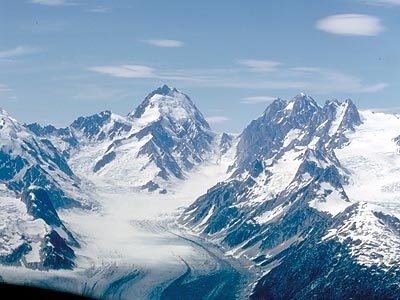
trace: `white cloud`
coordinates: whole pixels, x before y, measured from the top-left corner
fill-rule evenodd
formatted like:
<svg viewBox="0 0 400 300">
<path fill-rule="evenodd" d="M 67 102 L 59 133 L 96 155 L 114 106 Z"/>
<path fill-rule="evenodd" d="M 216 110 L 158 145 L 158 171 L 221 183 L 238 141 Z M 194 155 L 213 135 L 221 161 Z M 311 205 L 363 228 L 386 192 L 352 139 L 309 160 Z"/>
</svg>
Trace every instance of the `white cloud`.
<svg viewBox="0 0 400 300">
<path fill-rule="evenodd" d="M 265 96 L 253 96 L 251 97 L 246 97 L 241 99 L 241 103 L 248 104 L 256 104 L 261 103 L 270 102 L 276 99 L 275 97 Z"/>
<path fill-rule="evenodd" d="M 121 65 L 119 66 L 99 66 L 88 68 L 88 70 L 99 73 L 105 74 L 116 77 L 127 78 L 151 78 L 156 77 L 155 70 L 150 67 L 142 65 Z"/>
<path fill-rule="evenodd" d="M 96 8 L 87 9 L 88 12 L 98 13 L 103 14 L 108 13 L 112 10 L 110 8 L 106 7 L 94 7 Z"/>
<path fill-rule="evenodd" d="M 239 60 L 238 62 L 240 65 L 245 66 L 249 68 L 253 71 L 260 72 L 269 72 L 276 71 L 278 66 L 282 64 L 281 63 L 276 61 L 266 60 L 260 60 L 247 59 L 243 60 Z"/>
<path fill-rule="evenodd" d="M 359 90 L 359 92 L 366 93 L 377 92 L 382 90 L 389 86 L 389 84 L 385 83 L 378 83 L 373 85 L 362 87 Z"/>
<path fill-rule="evenodd" d="M 221 70 L 222 69 L 180 70 L 168 69 L 160 70 L 142 65 L 130 65 L 112 65 L 96 66 L 86 69 L 93 72 L 109 75 L 114 77 L 127 78 L 156 79 L 184 86 L 219 87 L 228 88 L 262 90 L 292 90 L 296 92 L 301 90 L 311 94 L 316 94 L 325 95 L 333 93 L 372 93 L 380 91 L 386 88 L 388 84 L 384 82 L 380 82 L 366 83 L 362 78 L 343 72 L 311 66 L 286 66 L 280 67 L 274 74 L 259 72 L 255 72 L 250 74 L 241 68 Z M 258 96 L 243 98 L 242 103 L 250 104 L 270 101 L 275 99 L 272 97 L 259 95 Z"/>
<path fill-rule="evenodd" d="M 230 120 L 231 119 L 225 116 L 220 115 L 216 115 L 214 116 L 210 116 L 206 117 L 207 122 L 211 124 L 222 123 Z"/>
<path fill-rule="evenodd" d="M 64 0 L 31 0 L 31 3 L 44 5 L 51 6 L 61 6 L 66 5 L 66 1 Z"/>
<path fill-rule="evenodd" d="M 393 6 L 400 5 L 400 0 L 366 0 L 366 1 L 368 4 L 383 5 Z"/>
<path fill-rule="evenodd" d="M 8 98 L 9 101 L 7 102 L 16 103 L 18 102 L 18 97 L 14 95 L 12 95 L 8 97 Z"/>
<path fill-rule="evenodd" d="M 37 51 L 37 49 L 35 48 L 24 46 L 18 46 L 14 48 L 6 50 L 0 51 L 0 58 L 8 58 L 13 57 L 20 56 L 32 53 Z"/>
<path fill-rule="evenodd" d="M 314 81 L 309 81 L 305 86 L 305 88 L 318 91 L 323 94 L 339 91 L 357 93 L 370 93 L 379 91 L 385 89 L 388 85 L 387 83 L 367 84 L 363 83 L 362 79 L 358 77 L 338 71 L 326 69 L 318 69 L 313 75 L 318 79 Z"/>
<path fill-rule="evenodd" d="M 216 78 L 200 83 L 204 86 L 244 89 L 275 90 L 285 90 L 304 91 L 310 94 L 314 94 L 325 95 L 335 93 L 372 93 L 377 92 L 386 88 L 388 84 L 383 82 L 377 83 L 366 83 L 359 77 L 346 73 L 334 70 L 314 67 L 298 67 L 293 68 L 281 68 L 273 78 L 269 78 L 265 76 L 248 77 L 247 73 L 235 78 L 225 77 Z"/>
<path fill-rule="evenodd" d="M 379 34 L 385 30 L 379 18 L 373 16 L 358 14 L 339 14 L 326 17 L 317 21 L 316 28 L 320 30 L 339 35 L 356 36 L 375 36 Z"/>
<path fill-rule="evenodd" d="M 7 85 L 1 84 L 0 85 L 0 92 L 10 92 L 12 91 Z"/>
<path fill-rule="evenodd" d="M 184 72 L 181 70 L 172 70 L 160 71 L 144 65 L 106 65 L 104 66 L 96 66 L 87 68 L 87 70 L 98 73 L 105 74 L 116 77 L 127 78 L 155 78 L 169 81 L 173 80 L 175 81 L 198 82 L 206 82 L 210 78 L 199 74 L 194 74 L 190 72 Z"/>
<path fill-rule="evenodd" d="M 317 72 L 321 71 L 321 69 L 316 67 L 292 67 L 294 68 L 290 68 L 290 70 L 302 72 L 306 73 L 310 73 Z"/>
<path fill-rule="evenodd" d="M 154 46 L 159 47 L 165 47 L 170 48 L 177 47 L 181 47 L 185 44 L 182 41 L 169 39 L 150 39 L 146 40 L 143 40 L 144 43 Z"/>
</svg>

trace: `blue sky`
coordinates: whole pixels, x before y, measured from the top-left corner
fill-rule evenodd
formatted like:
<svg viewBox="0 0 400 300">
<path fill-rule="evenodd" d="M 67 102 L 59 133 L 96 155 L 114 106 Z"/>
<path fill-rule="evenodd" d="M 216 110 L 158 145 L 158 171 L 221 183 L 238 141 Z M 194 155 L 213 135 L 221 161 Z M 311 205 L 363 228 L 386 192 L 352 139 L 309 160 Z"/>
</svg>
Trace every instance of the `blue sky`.
<svg viewBox="0 0 400 300">
<path fill-rule="evenodd" d="M 0 0 L 0 106 L 22 122 L 50 123 L 61 126 L 71 123 L 75 118 L 109 109 L 120 114 L 127 114 L 137 106 L 148 93 L 164 83 L 177 88 L 189 95 L 216 130 L 239 132 L 253 119 L 259 116 L 271 100 L 278 97 L 289 99 L 304 91 L 322 104 L 329 99 L 351 99 L 361 108 L 400 112 L 400 0 L 370 0 L 236 1 L 185 1 L 37 0 Z"/>
</svg>

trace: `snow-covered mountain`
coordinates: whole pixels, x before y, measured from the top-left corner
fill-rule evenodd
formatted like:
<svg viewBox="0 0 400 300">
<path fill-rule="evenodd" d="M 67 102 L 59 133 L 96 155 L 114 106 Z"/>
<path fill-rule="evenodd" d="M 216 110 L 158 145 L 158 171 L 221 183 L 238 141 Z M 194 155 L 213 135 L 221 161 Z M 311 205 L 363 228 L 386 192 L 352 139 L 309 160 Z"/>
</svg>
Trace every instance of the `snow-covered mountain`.
<svg viewBox="0 0 400 300">
<path fill-rule="evenodd" d="M 0 237 L 0 260 L 3 264 L 22 265 L 32 268 L 69 268 L 73 266 L 74 251 L 69 246 L 80 246 L 58 216 L 55 208 L 80 207 L 87 205 L 79 195 L 81 191 L 79 186 L 80 182 L 68 165 L 64 157 L 52 144 L 49 140 L 39 138 L 16 121 L 5 110 L 0 110 L 0 211 L 1 217 L 0 226 L 2 230 Z"/>
<path fill-rule="evenodd" d="M 378 297 L 393 297 L 400 289 L 391 285 L 400 279 L 400 273 L 395 264 L 400 258 L 400 254 L 397 250 L 400 240 L 398 229 L 399 219 L 385 209 L 385 205 L 371 206 L 362 202 L 363 195 L 353 198 L 354 174 L 353 168 L 357 168 L 357 160 L 343 163 L 344 153 L 348 154 L 353 143 L 352 139 L 363 126 L 362 120 L 354 104 L 349 100 L 342 102 L 328 100 L 322 108 L 310 97 L 302 94 L 289 101 L 278 99 L 270 104 L 261 117 L 251 122 L 239 137 L 235 160 L 230 168 L 230 178 L 217 184 L 187 208 L 179 221 L 188 228 L 228 248 L 228 254 L 237 257 L 247 257 L 266 272 L 256 285 L 252 299 L 265 299 L 311 298 L 317 295 L 335 298 L 359 298 L 368 294 Z M 346 274 L 360 278 L 366 278 L 366 281 L 351 280 L 350 288 L 342 281 Z M 381 284 L 373 286 L 374 280 L 380 280 Z M 383 280 L 385 276 L 392 276 L 393 280 Z M 389 138 L 384 143 L 395 143 Z M 351 198 L 346 191 L 351 190 Z M 365 189 L 358 189 L 361 194 Z"/>
<path fill-rule="evenodd" d="M 240 135 L 218 134 L 213 131 L 189 97 L 176 89 L 165 85 L 150 93 L 136 109 L 124 116 L 107 111 L 77 119 L 64 129 L 36 124 L 21 125 L 4 111 L 0 110 L 0 264 L 41 270 L 72 269 L 71 273 L 58 273 L 51 282 L 91 295 L 128 299 L 172 295 L 218 295 L 229 290 L 231 297 L 240 290 L 242 281 L 251 283 L 240 292 L 253 299 L 367 299 L 395 299 L 400 293 L 399 247 L 400 243 L 400 116 L 358 110 L 351 100 L 327 102 L 322 106 L 309 96 L 300 93 L 290 101 L 278 99 L 270 104 L 260 117 L 250 123 Z M 67 285 L 59 279 L 60 274 L 71 280 Z M 45 278 L 53 278 L 50 272 Z"/>
<path fill-rule="evenodd" d="M 52 126 L 41 127 L 37 124 L 25 125 L 38 135 L 48 138 L 68 157 L 69 163 L 82 173 L 103 177 L 125 178 L 124 187 L 146 189 L 150 191 L 157 190 L 162 193 L 166 192 L 165 187 L 171 178 L 184 179 L 185 173 L 211 156 L 213 142 L 217 135 L 212 132 L 207 122 L 188 96 L 177 90 L 164 85 L 150 93 L 137 108 L 126 116 L 122 116 L 106 111 L 87 117 L 81 117 L 76 120 L 67 128 L 57 129 Z"/>
<path fill-rule="evenodd" d="M 49 191 L 52 202 L 56 208 L 61 207 L 81 205 L 79 195 L 81 193 L 79 185 L 80 180 L 72 171 L 67 162 L 64 156 L 48 139 L 39 137 L 10 117 L 6 111 L 0 110 L 0 180 L 12 190 L 19 193 L 33 185 L 44 187 Z"/>
</svg>

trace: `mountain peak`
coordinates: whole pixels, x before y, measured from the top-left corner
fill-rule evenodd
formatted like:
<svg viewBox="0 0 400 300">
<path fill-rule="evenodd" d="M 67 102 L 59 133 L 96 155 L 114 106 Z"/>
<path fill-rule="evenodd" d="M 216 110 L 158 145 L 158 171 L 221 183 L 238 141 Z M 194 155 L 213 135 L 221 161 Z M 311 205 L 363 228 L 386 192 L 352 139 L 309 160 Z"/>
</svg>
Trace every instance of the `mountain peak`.
<svg viewBox="0 0 400 300">
<path fill-rule="evenodd" d="M 312 97 L 307 95 L 304 93 L 300 93 L 293 98 L 291 102 L 298 103 L 302 103 L 302 104 L 306 103 L 311 104 L 314 106 L 318 106 L 316 102 Z"/>
<path fill-rule="evenodd" d="M 128 115 L 136 119 L 140 119 L 147 124 L 154 122 L 161 119 L 165 119 L 174 120 L 174 122 L 179 123 L 185 122 L 188 120 L 192 120 L 197 123 L 202 124 L 200 125 L 206 129 L 210 129 L 208 124 L 200 112 L 188 96 L 175 88 L 172 88 L 166 85 L 163 85 L 152 92 L 147 96 L 141 104 L 137 107 L 135 111 Z"/>
<path fill-rule="evenodd" d="M 175 88 L 172 88 L 165 84 L 164 85 L 156 89 L 147 95 L 143 102 L 138 106 L 135 110 L 127 115 L 134 118 L 139 118 L 143 116 L 143 114 L 149 109 L 147 108 L 152 108 L 152 110 L 167 106 L 169 103 L 173 102 L 173 99 L 181 98 L 181 101 L 185 100 L 185 102 L 189 102 L 190 105 L 194 105 L 191 101 L 188 96 L 182 93 Z"/>
<path fill-rule="evenodd" d="M 176 88 L 172 88 L 165 84 L 163 86 L 158 88 L 151 93 L 152 94 L 157 94 L 165 96 L 169 95 L 175 92 L 179 92 Z"/>
<path fill-rule="evenodd" d="M 301 93 L 297 95 L 292 99 L 293 100 L 288 101 L 286 106 L 285 111 L 292 111 L 295 113 L 297 113 L 301 111 L 317 110 L 319 107 L 315 100 L 311 97 L 305 94 L 305 93 Z"/>
</svg>

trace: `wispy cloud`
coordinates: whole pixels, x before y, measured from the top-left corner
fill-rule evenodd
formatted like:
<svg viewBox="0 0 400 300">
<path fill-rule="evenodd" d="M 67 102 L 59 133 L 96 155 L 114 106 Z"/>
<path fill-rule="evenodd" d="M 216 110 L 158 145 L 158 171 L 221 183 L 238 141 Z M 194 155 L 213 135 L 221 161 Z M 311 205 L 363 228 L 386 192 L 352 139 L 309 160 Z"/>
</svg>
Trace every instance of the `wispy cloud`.
<svg viewBox="0 0 400 300">
<path fill-rule="evenodd" d="M 36 4 L 51 6 L 62 6 L 67 4 L 67 1 L 63 0 L 32 0 L 29 2 Z"/>
<path fill-rule="evenodd" d="M 38 51 L 38 49 L 36 48 L 25 46 L 18 46 L 16 47 L 11 49 L 5 50 L 0 51 L 0 59 L 6 58 L 10 58 L 14 57 L 19 56 L 30 54 Z"/>
<path fill-rule="evenodd" d="M 155 70 L 150 67 L 142 65 L 122 65 L 118 66 L 99 66 L 88 68 L 89 71 L 105 74 L 116 77 L 127 78 L 152 78 L 156 77 Z"/>
<path fill-rule="evenodd" d="M 310 73 L 317 72 L 321 71 L 321 68 L 313 67 L 293 67 L 288 70 L 303 72 L 306 73 Z"/>
<path fill-rule="evenodd" d="M 269 74 L 263 74 L 263 76 L 250 76 L 247 74 L 243 74 L 234 78 L 217 78 L 201 83 L 205 86 L 245 89 L 274 90 L 292 90 L 297 91 L 301 90 L 311 94 L 315 94 L 324 95 L 336 93 L 372 93 L 380 91 L 389 86 L 386 82 L 371 83 L 367 83 L 359 77 L 347 73 L 334 70 L 315 67 L 303 67 L 299 68 L 282 68 L 272 76 Z"/>
<path fill-rule="evenodd" d="M 368 84 L 364 83 L 362 79 L 356 76 L 335 70 L 315 67 L 297 67 L 289 69 L 299 74 L 297 75 L 304 79 L 303 86 L 304 89 L 318 92 L 316 93 L 326 94 L 340 91 L 348 93 L 370 93 L 377 92 L 384 89 L 389 86 L 387 83 L 380 83 Z M 296 76 L 296 74 L 292 75 Z"/>
<path fill-rule="evenodd" d="M 228 69 L 224 70 L 218 69 L 186 70 L 163 69 L 163 70 L 143 65 L 127 65 L 107 65 L 90 67 L 85 69 L 94 72 L 104 74 L 115 77 L 134 79 L 157 79 L 169 82 L 175 82 L 181 86 L 185 85 L 190 86 L 213 87 L 261 90 L 292 90 L 297 91 L 301 90 L 313 94 L 327 94 L 339 92 L 344 93 L 372 93 L 380 91 L 389 86 L 384 82 L 366 83 L 359 77 L 340 71 L 311 66 L 289 66 L 283 65 L 273 73 L 267 72 L 255 72 L 249 73 L 247 68 Z M 275 98 L 268 96 L 255 96 L 242 99 L 242 103 L 251 104 L 270 101 Z"/>
<path fill-rule="evenodd" d="M 368 4 L 378 5 L 393 6 L 400 6 L 400 0 L 363 0 Z"/>
<path fill-rule="evenodd" d="M 316 22 L 316 28 L 320 30 L 339 35 L 356 36 L 374 36 L 378 35 L 385 30 L 379 18 L 373 16 L 360 14 L 340 14 L 336 15 L 332 15 L 321 19 Z"/>
<path fill-rule="evenodd" d="M 108 7 L 96 7 L 88 9 L 86 11 L 95 13 L 104 14 L 108 13 L 112 10 Z"/>
<path fill-rule="evenodd" d="M 208 120 L 206 121 L 211 124 L 222 123 L 230 120 L 231 119 L 227 117 L 222 115 L 215 115 L 213 116 L 209 116 L 204 119 Z"/>
<path fill-rule="evenodd" d="M 14 95 L 10 95 L 9 97 L 8 95 L 8 99 L 9 101 L 7 102 L 13 103 L 17 103 L 18 101 L 18 97 Z"/>
<path fill-rule="evenodd" d="M 246 97 L 241 99 L 241 103 L 248 104 L 256 104 L 261 103 L 270 102 L 276 99 L 276 97 L 264 96 L 253 96 L 251 97 Z"/>
<path fill-rule="evenodd" d="M 109 75 L 114 77 L 127 78 L 154 78 L 171 81 L 171 80 L 178 81 L 205 82 L 210 80 L 210 76 L 197 73 L 186 72 L 181 70 L 157 70 L 151 67 L 143 65 L 130 65 L 112 65 L 96 66 L 87 68 L 86 70 L 98 73 Z"/>
<path fill-rule="evenodd" d="M 242 59 L 244 60 L 239 60 L 238 63 L 243 66 L 250 68 L 252 71 L 259 72 L 269 72 L 276 71 L 278 66 L 280 66 L 282 63 L 276 61 L 268 60 L 260 60 L 246 59 Z"/>
<path fill-rule="evenodd" d="M 360 88 L 358 91 L 362 93 L 368 93 L 377 92 L 382 90 L 388 87 L 390 85 L 386 83 L 377 83 L 379 84 L 374 84 L 369 86 L 361 87 Z"/>
<path fill-rule="evenodd" d="M 0 84 L 0 92 L 10 92 L 13 90 L 11 89 L 6 85 L 4 84 Z"/>
<path fill-rule="evenodd" d="M 174 48 L 181 47 L 184 45 L 184 42 L 178 40 L 168 39 L 146 39 L 148 40 L 143 40 L 141 41 L 147 44 L 158 47 Z"/>
</svg>

